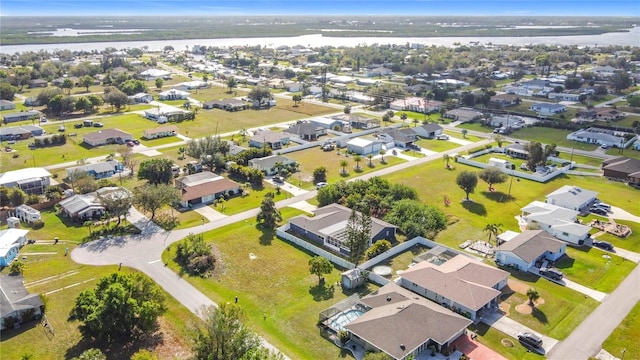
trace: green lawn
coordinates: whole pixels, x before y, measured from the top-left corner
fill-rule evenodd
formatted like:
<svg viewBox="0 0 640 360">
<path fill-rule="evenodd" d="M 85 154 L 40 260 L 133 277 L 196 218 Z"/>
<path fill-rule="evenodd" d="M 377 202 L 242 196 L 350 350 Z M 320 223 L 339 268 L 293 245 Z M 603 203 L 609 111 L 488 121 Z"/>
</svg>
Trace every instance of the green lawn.
<svg viewBox="0 0 640 360">
<path fill-rule="evenodd" d="M 640 341 L 637 340 L 640 338 L 640 303 L 637 303 L 632 310 L 618 326 L 603 344 L 603 348 L 614 356 L 627 359 L 640 359 Z M 624 354 L 621 351 L 626 350 Z"/>
<path fill-rule="evenodd" d="M 204 234 L 204 238 L 216 246 L 222 255 L 224 271 L 217 279 L 205 279 L 183 275 L 183 277 L 216 302 L 233 301 L 237 295 L 240 304 L 248 314 L 248 324 L 275 346 L 293 359 L 340 359 L 345 357 L 335 345 L 321 337 L 316 325 L 319 312 L 349 296 L 332 285 L 339 280 L 341 271 L 337 269 L 325 277 L 327 286 L 318 286 L 317 276 L 309 274 L 308 265 L 310 254 L 290 244 L 276 238 L 272 231 L 257 229 L 254 218 L 243 222 L 233 224 Z M 164 252 L 163 259 L 177 273 L 181 273 L 178 265 L 171 259 L 173 252 Z M 283 208 L 283 215 L 285 219 L 302 213 L 297 210 Z"/>
<path fill-rule="evenodd" d="M 518 341 L 512 337 L 481 322 L 477 324 L 473 324 L 467 328 L 478 335 L 476 339 L 478 342 L 492 349 L 508 359 L 517 360 L 539 360 L 544 359 L 544 356 L 529 352 L 524 346 L 520 345 Z M 501 342 L 504 338 L 507 344 L 512 344 L 515 346 L 506 346 Z"/>
<path fill-rule="evenodd" d="M 19 359 L 24 355 L 32 355 L 34 359 L 55 360 L 77 356 L 83 351 L 93 346 L 90 342 L 84 342 L 78 329 L 79 323 L 69 321 L 69 313 L 74 304 L 74 300 L 80 292 L 94 287 L 98 279 L 118 270 L 116 266 L 95 266 L 81 265 L 73 262 L 69 256 L 64 256 L 64 248 L 68 247 L 71 251 L 76 245 L 68 243 L 60 243 L 56 245 L 46 245 L 42 244 L 26 245 L 21 251 L 21 255 L 26 256 L 25 283 L 29 292 L 43 294 L 48 321 L 55 332 L 55 336 L 46 336 L 47 332 L 35 322 L 24 326 L 19 330 L 3 332 L 2 346 L 0 346 L 0 359 Z M 163 335 L 160 343 L 149 347 L 157 355 L 168 360 L 178 353 L 188 352 L 190 347 L 187 338 L 189 327 L 198 322 L 198 318 L 166 293 L 168 312 L 159 319 Z M 109 352 L 109 358 L 129 358 L 141 345 L 126 347 L 119 346 L 112 349 L 102 349 Z M 44 255 L 29 255 L 29 253 L 51 253 L 56 254 Z M 130 272 L 129 268 L 123 267 L 121 271 Z M 7 273 L 6 267 L 2 272 Z"/>
<path fill-rule="evenodd" d="M 609 148 L 611 149 L 606 150 L 607 155 L 622 156 L 629 157 L 633 158 L 640 159 L 640 151 L 629 148 L 623 150 L 619 149 Z"/>
<path fill-rule="evenodd" d="M 433 139 L 421 139 L 415 142 L 415 143 L 420 146 L 431 151 L 442 152 L 449 150 L 454 149 L 460 146 L 460 145 L 450 141 Z"/>
<path fill-rule="evenodd" d="M 241 90 L 234 89 L 234 91 L 230 93 L 228 88 L 225 88 L 216 86 L 212 86 L 207 89 L 200 89 L 196 92 L 192 92 L 191 97 L 199 101 L 204 102 L 220 99 L 226 99 L 245 96 L 249 93 L 248 92 Z"/>
<path fill-rule="evenodd" d="M 558 146 L 583 150 L 592 151 L 599 146 L 595 144 L 590 144 L 574 141 L 567 140 L 566 136 L 572 132 L 568 130 L 555 129 L 543 127 L 526 127 L 513 132 L 512 137 L 530 141 L 535 141 L 547 144 L 552 144 L 554 143 Z"/>
<path fill-rule="evenodd" d="M 579 164 L 594 166 L 601 167 L 603 159 L 599 158 L 592 157 L 574 154 L 564 152 L 560 152 L 559 157 L 563 159 L 574 161 Z"/>
<path fill-rule="evenodd" d="M 616 220 L 616 223 L 629 226 L 632 230 L 632 234 L 626 238 L 620 238 L 614 235 L 606 233 L 597 237 L 598 240 L 603 240 L 609 242 L 615 246 L 613 247 L 617 247 L 636 252 L 640 252 L 640 224 L 632 221 Z M 589 221 L 593 218 L 589 218 L 585 222 Z M 595 218 L 602 219 L 601 217 L 597 217 L 593 216 Z"/>
<path fill-rule="evenodd" d="M 460 132 L 445 130 L 444 133 L 452 137 L 472 142 L 477 142 L 486 139 L 480 137 L 468 134 L 467 134 L 465 138 Z"/>
<path fill-rule="evenodd" d="M 478 122 L 474 122 L 472 123 L 466 122 L 468 123 L 464 123 L 457 126 L 459 128 L 466 129 L 479 132 L 490 133 L 493 131 L 493 128 L 485 126 L 484 126 Z"/>
<path fill-rule="evenodd" d="M 611 260 L 603 258 L 604 252 L 596 248 L 575 249 L 571 247 L 567 247 L 566 256 L 556 263 L 556 267 L 562 271 L 568 279 L 588 287 L 602 292 L 609 293 L 613 291 L 635 267 L 637 264 L 610 253 Z"/>
<path fill-rule="evenodd" d="M 231 215 L 259 207 L 266 193 L 271 192 L 275 194 L 274 200 L 277 202 L 291 197 L 291 194 L 283 190 L 277 191 L 276 187 L 264 181 L 263 186 L 254 186 L 244 190 L 248 192 L 248 196 L 237 196 L 229 199 L 224 202 L 224 207 L 222 204 L 212 205 L 213 209 L 226 215 Z"/>
</svg>

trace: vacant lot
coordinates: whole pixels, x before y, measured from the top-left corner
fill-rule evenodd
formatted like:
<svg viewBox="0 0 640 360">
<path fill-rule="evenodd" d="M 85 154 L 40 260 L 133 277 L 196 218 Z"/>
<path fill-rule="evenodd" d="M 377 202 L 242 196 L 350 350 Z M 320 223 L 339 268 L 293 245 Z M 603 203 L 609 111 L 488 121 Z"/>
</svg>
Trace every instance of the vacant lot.
<svg viewBox="0 0 640 360">
<path fill-rule="evenodd" d="M 640 359 L 640 343 L 638 340 L 640 337 L 640 304 L 639 302 L 618 326 L 604 343 L 602 347 L 614 356 L 629 359 Z"/>
<path fill-rule="evenodd" d="M 527 127 L 516 131 L 510 136 L 529 141 L 536 141 L 545 144 L 555 144 L 558 146 L 583 150 L 591 151 L 597 148 L 598 146 L 594 144 L 590 144 L 574 141 L 567 140 L 566 136 L 572 132 L 568 130 L 555 129 L 543 127 Z"/>
</svg>

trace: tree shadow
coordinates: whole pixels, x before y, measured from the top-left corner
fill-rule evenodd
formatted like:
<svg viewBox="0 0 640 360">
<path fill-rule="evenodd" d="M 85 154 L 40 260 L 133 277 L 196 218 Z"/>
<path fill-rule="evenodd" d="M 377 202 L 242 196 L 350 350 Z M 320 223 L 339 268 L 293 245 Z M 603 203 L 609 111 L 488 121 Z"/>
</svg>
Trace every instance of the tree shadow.
<svg viewBox="0 0 640 360">
<path fill-rule="evenodd" d="M 547 315 L 536 307 L 533 307 L 532 312 L 532 316 L 541 323 L 543 324 L 547 324 L 548 322 Z"/>
<path fill-rule="evenodd" d="M 472 201 L 463 201 L 462 206 L 468 211 L 477 215 L 482 216 L 486 216 L 487 212 L 485 207 L 483 204 Z"/>
<path fill-rule="evenodd" d="M 95 340 L 84 336 L 79 342 L 68 349 L 65 354 L 65 359 L 72 359 L 79 356 L 85 351 L 92 348 L 100 349 L 106 356 L 108 360 L 128 359 L 137 352 L 142 349 L 151 350 L 164 342 L 163 333 L 159 330 L 155 330 L 148 334 L 143 334 L 136 337 L 128 337 L 117 340 L 110 343 L 103 340 Z"/>
<path fill-rule="evenodd" d="M 575 261 L 576 260 L 565 255 L 555 263 L 555 267 L 562 269 L 572 268 L 574 265 Z"/>
<path fill-rule="evenodd" d="M 314 286 L 310 287 L 309 292 L 313 297 L 314 301 L 321 301 L 331 299 L 334 297 L 335 288 L 334 288 L 333 284 L 329 285 L 328 286 L 325 282 L 321 282 Z"/>
<path fill-rule="evenodd" d="M 260 225 L 261 224 L 256 224 L 255 226 L 257 230 L 261 232 L 261 235 L 259 239 L 259 243 L 262 245 L 266 246 L 271 245 L 272 242 L 275 236 L 275 229 L 272 229 L 266 228 Z"/>
<path fill-rule="evenodd" d="M 480 193 L 486 198 L 493 201 L 498 202 L 505 202 L 509 200 L 509 196 L 503 192 L 499 191 L 484 191 Z"/>
</svg>

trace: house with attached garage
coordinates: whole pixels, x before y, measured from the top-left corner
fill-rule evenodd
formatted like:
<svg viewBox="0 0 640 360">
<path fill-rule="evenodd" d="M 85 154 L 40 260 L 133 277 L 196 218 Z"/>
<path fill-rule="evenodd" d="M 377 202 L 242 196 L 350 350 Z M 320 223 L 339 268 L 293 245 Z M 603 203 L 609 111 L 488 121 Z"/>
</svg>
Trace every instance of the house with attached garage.
<svg viewBox="0 0 640 360">
<path fill-rule="evenodd" d="M 432 347 L 437 351 L 441 351 L 448 347 L 457 339 L 464 334 L 467 326 L 471 325 L 472 321 L 424 298 L 418 296 L 394 283 L 390 282 L 374 292 L 362 298 L 360 302 L 367 311 L 343 327 L 348 334 L 351 341 L 361 346 L 367 351 L 385 353 L 392 359 L 406 359 L 410 356 L 421 359 L 431 352 Z"/>
<path fill-rule="evenodd" d="M 84 135 L 83 140 L 85 143 L 91 146 L 98 146 L 110 144 L 124 144 L 125 142 L 133 140 L 133 136 L 129 133 L 118 129 L 105 129 L 89 133 Z"/>
<path fill-rule="evenodd" d="M 596 200 L 598 193 L 594 191 L 586 190 L 576 186 L 565 185 L 546 196 L 546 202 L 550 204 L 560 206 L 569 209 L 579 211 L 587 207 Z"/>
<path fill-rule="evenodd" d="M 550 204 L 537 201 L 533 202 L 522 208 L 520 219 L 521 225 L 526 225 L 528 229 L 541 229 L 553 236 L 561 240 L 577 245 L 583 245 L 589 236 L 591 227 L 583 225 L 577 222 L 578 211 L 573 210 Z"/>
<path fill-rule="evenodd" d="M 313 211 L 314 215 L 313 217 L 302 215 L 290 219 L 288 226 L 289 232 L 296 236 L 300 236 L 309 240 L 314 243 L 328 248 L 346 255 L 350 254 L 350 250 L 346 243 L 347 239 L 347 225 L 352 214 L 352 210 L 341 205 L 335 203 L 317 209 Z M 382 220 L 372 217 L 370 230 L 367 248 L 379 240 L 391 240 L 395 239 L 397 227 Z"/>
<path fill-rule="evenodd" d="M 131 103 L 149 103 L 153 101 L 154 100 L 153 95 L 145 93 L 138 93 L 128 97 Z"/>
<path fill-rule="evenodd" d="M 497 95 L 491 96 L 490 101 L 490 105 L 501 108 L 504 107 L 508 107 L 512 106 L 517 105 L 518 101 L 518 96 L 511 94 L 499 94 L 501 95 Z"/>
<path fill-rule="evenodd" d="M 19 328 L 21 325 L 31 321 L 40 319 L 44 312 L 45 306 L 43 301 L 39 294 L 34 293 L 30 295 L 24 284 L 24 279 L 22 275 L 14 275 L 0 274 L 0 330 L 9 329 L 9 325 L 14 329 Z"/>
<path fill-rule="evenodd" d="M 501 289 L 507 285 L 509 273 L 483 263 L 479 260 L 461 254 L 453 257 L 440 264 L 429 261 L 421 261 L 415 264 L 401 274 L 399 285 L 421 296 L 474 320 L 483 314 L 482 312 L 497 306 L 498 298 L 501 294 Z"/>
<path fill-rule="evenodd" d="M 640 159 L 625 157 L 618 157 L 604 160 L 602 164 L 603 175 L 610 179 L 615 179 L 629 183 L 631 185 L 640 186 Z"/>
<path fill-rule="evenodd" d="M 589 127 L 591 128 L 578 130 L 567 135 L 567 140 L 572 140 L 587 143 L 602 145 L 619 148 L 625 148 L 632 144 L 637 138 L 636 134 L 620 131 L 616 131 L 608 129 L 595 127 Z"/>
<path fill-rule="evenodd" d="M 347 151 L 361 155 L 376 154 L 382 149 L 383 142 L 374 140 L 356 137 L 356 138 L 351 139 L 346 142 Z"/>
<path fill-rule="evenodd" d="M 313 141 L 318 140 L 319 137 L 327 134 L 327 129 L 321 126 L 312 123 L 306 122 L 300 122 L 292 125 L 288 128 L 284 130 L 284 132 L 295 136 L 303 140 Z"/>
<path fill-rule="evenodd" d="M 422 138 L 431 139 L 435 138 L 438 136 L 443 134 L 443 128 L 438 124 L 434 122 L 431 122 L 426 124 L 412 128 L 416 135 Z"/>
<path fill-rule="evenodd" d="M 241 194 L 241 185 L 209 171 L 204 171 L 177 179 L 175 183 L 180 192 L 181 199 L 179 204 L 183 208 L 187 208 L 199 204 L 209 204 L 220 198 L 226 198 Z"/>
<path fill-rule="evenodd" d="M 556 261 L 566 253 L 566 244 L 554 238 L 542 230 L 526 230 L 498 246 L 495 253 L 495 261 L 502 265 L 512 266 L 522 271 L 527 271 L 533 267 L 540 260 Z"/>
<path fill-rule="evenodd" d="M 542 102 L 540 103 L 536 103 L 530 106 L 530 110 L 536 112 L 540 116 L 550 116 L 558 114 L 566 111 L 565 105 L 553 103 L 546 103 Z"/>
<path fill-rule="evenodd" d="M 102 216 L 105 212 L 107 210 L 100 200 L 100 197 L 116 197 L 121 198 L 131 196 L 131 193 L 126 189 L 119 187 L 105 187 L 86 194 L 77 194 L 63 200 L 59 204 L 62 212 L 72 219 L 79 221 L 83 221 Z"/>
<path fill-rule="evenodd" d="M 416 134 L 413 128 L 406 128 L 404 129 L 389 129 L 385 131 L 378 134 L 377 136 L 379 140 L 385 143 L 387 148 L 399 147 L 402 148 L 407 148 L 411 145 L 416 141 Z"/>
<path fill-rule="evenodd" d="M 178 128 L 172 124 L 167 126 L 161 126 L 156 128 L 150 129 L 144 129 L 142 138 L 151 140 L 152 139 L 160 138 L 165 137 L 174 136 L 178 133 Z"/>
<path fill-rule="evenodd" d="M 469 122 L 480 119 L 484 116 L 482 113 L 471 108 L 457 108 L 459 109 L 448 110 L 444 115 L 445 118 L 452 119 L 455 121 L 463 122 Z"/>
<path fill-rule="evenodd" d="M 289 144 L 291 135 L 287 133 L 270 131 L 269 129 L 265 131 L 257 131 L 249 140 L 249 146 L 253 147 L 260 148 L 267 146 L 273 150 L 281 149 L 288 144 Z"/>
<path fill-rule="evenodd" d="M 176 89 L 171 89 L 159 93 L 158 95 L 158 99 L 161 100 L 185 100 L 189 98 L 190 97 L 190 93 L 188 92 Z"/>
<path fill-rule="evenodd" d="M 296 161 L 286 157 L 278 155 L 272 155 L 267 157 L 259 158 L 255 158 L 248 161 L 249 167 L 257 169 L 263 172 L 268 176 L 276 174 L 279 166 L 286 167 L 296 166 L 297 162 Z"/>
<path fill-rule="evenodd" d="M 244 110 L 249 109 L 250 105 L 242 100 L 234 99 L 221 99 L 217 100 L 213 100 L 209 101 L 203 103 L 203 109 L 220 109 L 231 112 Z"/>
<path fill-rule="evenodd" d="M 28 111 L 22 111 L 17 113 L 7 114 L 3 116 L 3 121 L 5 124 L 15 122 L 28 120 L 37 119 L 41 118 L 43 114 L 39 111 L 35 110 L 32 110 Z"/>
<path fill-rule="evenodd" d="M 166 80 L 171 79 L 171 74 L 169 71 L 157 69 L 148 69 L 138 74 L 141 78 L 147 81 L 152 80 L 154 80 L 158 78 L 161 78 Z"/>
</svg>

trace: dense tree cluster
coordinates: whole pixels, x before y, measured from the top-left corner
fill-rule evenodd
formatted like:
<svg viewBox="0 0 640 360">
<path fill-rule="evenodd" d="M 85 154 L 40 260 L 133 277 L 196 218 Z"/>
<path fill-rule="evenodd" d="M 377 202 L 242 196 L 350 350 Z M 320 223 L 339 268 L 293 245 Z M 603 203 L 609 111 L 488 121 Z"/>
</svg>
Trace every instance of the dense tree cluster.
<svg viewBox="0 0 640 360">
<path fill-rule="evenodd" d="M 255 185 L 260 185 L 264 179 L 264 173 L 258 169 L 240 165 L 236 164 L 231 164 L 228 169 L 230 175 L 241 179 L 249 182 Z"/>
<path fill-rule="evenodd" d="M 212 251 L 211 246 L 207 244 L 202 235 L 189 234 L 183 241 L 179 242 L 176 248 L 176 260 L 186 272 L 192 275 L 205 276 L 215 269 L 216 263 L 216 259 Z"/>
<path fill-rule="evenodd" d="M 157 158 L 159 159 L 148 159 L 141 162 L 138 172 L 138 179 L 142 180 L 146 180 L 151 184 L 155 185 L 160 184 L 169 184 L 174 179 L 172 170 L 173 162 L 169 159 Z"/>
<path fill-rule="evenodd" d="M 34 143 L 36 147 L 46 147 L 51 146 L 62 145 L 66 144 L 67 139 L 66 135 L 62 134 L 53 134 L 53 135 L 42 137 L 38 137 L 34 138 Z"/>
<path fill-rule="evenodd" d="M 391 209 L 384 218 L 385 221 L 397 225 L 402 233 L 409 239 L 419 236 L 430 238 L 434 238 L 439 231 L 446 229 L 447 225 L 447 216 L 435 207 L 410 199 L 403 199 L 394 203 Z"/>
</svg>

